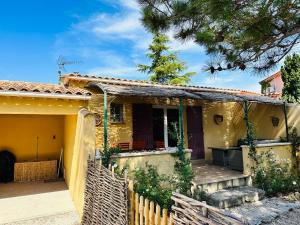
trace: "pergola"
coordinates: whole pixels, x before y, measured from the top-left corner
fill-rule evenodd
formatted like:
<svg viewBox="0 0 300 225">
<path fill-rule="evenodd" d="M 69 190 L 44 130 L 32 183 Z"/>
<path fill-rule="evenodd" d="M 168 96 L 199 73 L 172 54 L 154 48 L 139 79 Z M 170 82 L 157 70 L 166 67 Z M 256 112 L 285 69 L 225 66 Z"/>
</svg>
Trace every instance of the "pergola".
<svg viewBox="0 0 300 225">
<path fill-rule="evenodd" d="M 243 94 L 235 92 L 230 92 L 215 90 L 202 90 L 194 87 L 182 86 L 154 85 L 156 84 L 151 85 L 109 84 L 102 82 L 89 82 L 88 88 L 97 92 L 103 93 L 104 97 L 104 148 L 108 147 L 107 113 L 107 95 L 120 96 L 157 97 L 178 98 L 179 100 L 179 121 L 180 143 L 183 147 L 184 136 L 183 125 L 183 99 L 204 100 L 210 102 L 239 102 L 243 104 L 245 117 L 248 117 L 249 111 L 252 103 L 257 103 L 275 105 L 282 105 L 285 120 L 285 124 L 287 141 L 289 140 L 288 133 L 287 107 L 287 103 L 281 100 L 270 98 L 270 97 L 252 94 Z M 247 132 L 249 132 L 249 121 L 247 118 L 246 122 Z"/>
</svg>

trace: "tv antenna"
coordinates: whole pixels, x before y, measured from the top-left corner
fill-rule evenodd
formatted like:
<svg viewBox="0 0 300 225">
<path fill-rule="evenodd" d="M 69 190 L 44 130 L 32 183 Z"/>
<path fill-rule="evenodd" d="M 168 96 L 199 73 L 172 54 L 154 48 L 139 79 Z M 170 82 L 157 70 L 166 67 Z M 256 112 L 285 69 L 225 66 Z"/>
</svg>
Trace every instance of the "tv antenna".
<svg viewBox="0 0 300 225">
<path fill-rule="evenodd" d="M 59 70 L 58 72 L 60 76 L 63 70 L 65 73 L 66 69 L 65 67 L 66 65 L 79 64 L 83 62 L 75 60 L 73 61 L 67 60 L 64 56 L 60 55 L 57 60 L 57 63 Z"/>
</svg>

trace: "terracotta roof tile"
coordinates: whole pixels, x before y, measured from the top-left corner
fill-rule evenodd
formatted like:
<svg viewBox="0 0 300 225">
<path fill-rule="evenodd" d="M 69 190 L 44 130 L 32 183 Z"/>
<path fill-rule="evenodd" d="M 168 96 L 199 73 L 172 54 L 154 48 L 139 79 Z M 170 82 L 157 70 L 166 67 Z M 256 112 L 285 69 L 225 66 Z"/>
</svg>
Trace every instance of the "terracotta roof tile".
<svg viewBox="0 0 300 225">
<path fill-rule="evenodd" d="M 265 82 L 268 82 L 279 76 L 281 76 L 281 71 L 279 71 L 270 76 L 266 78 L 259 82 L 261 84 Z"/>
<path fill-rule="evenodd" d="M 149 86 L 158 85 L 162 87 L 168 88 L 189 89 L 200 89 L 197 91 L 204 91 L 202 90 L 210 91 L 223 92 L 225 93 L 230 92 L 234 92 L 245 95 L 249 94 L 250 95 L 261 95 L 261 94 L 254 92 L 244 90 L 229 88 L 205 87 L 207 86 L 184 85 L 164 85 L 144 80 L 134 80 L 119 78 L 101 76 L 87 75 L 82 75 L 78 73 L 72 73 L 70 74 L 66 74 L 61 77 L 63 81 L 72 80 L 80 80 L 85 79 L 88 81 L 95 81 L 99 80 L 103 83 L 111 84 L 113 81 L 114 85 L 117 81 L 124 82 L 126 82 L 126 86 L 127 85 L 147 85 Z M 125 84 L 119 83 L 119 85 L 125 85 Z"/>
<path fill-rule="evenodd" d="M 32 92 L 36 93 L 53 94 L 76 95 L 91 95 L 91 93 L 83 89 L 77 88 L 73 88 L 69 87 L 67 88 L 62 85 L 53 84 L 39 83 L 28 82 L 18 81 L 14 81 L 0 80 L 0 91 L 3 92 L 4 91 Z"/>
</svg>

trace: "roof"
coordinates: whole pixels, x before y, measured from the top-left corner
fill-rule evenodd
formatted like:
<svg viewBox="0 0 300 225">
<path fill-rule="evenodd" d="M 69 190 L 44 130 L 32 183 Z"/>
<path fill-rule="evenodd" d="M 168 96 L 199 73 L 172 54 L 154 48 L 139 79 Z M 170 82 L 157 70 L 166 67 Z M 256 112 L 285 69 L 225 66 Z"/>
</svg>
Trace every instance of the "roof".
<svg viewBox="0 0 300 225">
<path fill-rule="evenodd" d="M 70 80 L 90 82 L 100 82 L 104 84 L 116 84 L 120 85 L 121 84 L 128 85 L 149 86 L 154 86 L 166 88 L 171 88 L 185 90 L 206 91 L 233 93 L 248 94 L 261 95 L 258 93 L 245 90 L 230 88 L 226 88 L 208 87 L 204 86 L 188 85 L 175 85 L 161 84 L 145 80 L 134 80 L 119 78 L 101 76 L 87 75 L 83 75 L 76 73 L 72 73 L 70 74 L 66 74 L 62 76 L 61 75 L 61 80 L 66 84 Z"/>
<path fill-rule="evenodd" d="M 9 93 L 30 94 L 40 94 L 41 96 L 50 95 L 59 97 L 60 96 L 64 95 L 65 97 L 70 96 L 71 99 L 72 97 L 76 96 L 88 96 L 92 94 L 88 91 L 83 89 L 77 88 L 67 88 L 62 85 L 53 84 L 39 83 L 28 82 L 20 81 L 14 81 L 0 80 L 0 95 L 3 95 Z"/>
<path fill-rule="evenodd" d="M 279 76 L 281 76 L 281 71 L 279 71 L 270 76 L 259 82 L 261 84 L 268 82 L 269 82 Z"/>
<path fill-rule="evenodd" d="M 167 85 L 159 84 L 147 81 L 142 81 L 122 79 L 117 78 L 101 77 L 92 76 L 76 74 L 69 74 L 62 77 L 65 82 L 71 80 L 82 81 L 86 82 L 89 88 L 97 88 L 103 91 L 104 90 L 108 93 L 113 95 L 134 96 L 141 96 L 164 97 L 182 97 L 195 99 L 212 101 L 233 102 L 241 102 L 246 101 L 263 103 L 268 104 L 283 104 L 283 101 L 264 96 L 258 93 L 243 90 L 197 86 L 179 85 Z"/>
<path fill-rule="evenodd" d="M 88 87 L 91 88 L 98 88 L 102 90 L 102 91 L 106 91 L 109 94 L 123 96 L 128 96 L 159 97 L 183 97 L 195 99 L 199 99 L 201 98 L 197 95 L 183 90 L 177 89 L 171 89 L 153 86 L 137 86 L 131 85 L 133 86 L 118 85 L 106 84 L 94 82 L 91 82 Z"/>
<path fill-rule="evenodd" d="M 201 99 L 210 101 L 229 102 L 245 102 L 245 101 L 262 103 L 269 104 L 280 105 L 284 104 L 284 102 L 280 100 L 274 99 L 266 96 L 258 95 L 247 95 L 241 94 L 227 93 L 207 92 L 195 92 L 200 98 Z"/>
</svg>

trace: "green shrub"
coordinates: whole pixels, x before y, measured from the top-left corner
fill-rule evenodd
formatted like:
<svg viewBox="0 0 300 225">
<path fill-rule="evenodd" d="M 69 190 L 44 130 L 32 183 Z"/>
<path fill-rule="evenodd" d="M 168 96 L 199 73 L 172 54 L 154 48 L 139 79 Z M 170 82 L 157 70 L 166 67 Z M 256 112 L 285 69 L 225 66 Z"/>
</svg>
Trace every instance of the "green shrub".
<svg viewBox="0 0 300 225">
<path fill-rule="evenodd" d="M 254 176 L 254 182 L 257 187 L 263 189 L 266 193 L 267 196 L 274 196 L 279 193 L 283 193 L 282 194 L 294 191 L 299 189 L 299 179 L 297 176 L 293 175 L 289 166 L 290 162 L 286 160 L 279 160 L 281 161 L 276 160 L 272 152 L 269 151 L 264 153 L 257 156 L 257 165 L 253 168 Z"/>
<path fill-rule="evenodd" d="M 170 209 L 172 202 L 171 198 L 172 192 L 176 189 L 174 181 L 171 177 L 164 175 L 159 175 L 157 171 L 157 167 L 150 165 L 146 164 L 146 168 L 144 169 L 139 168 L 134 171 L 134 191 L 139 194 L 158 204 L 163 208 Z"/>
</svg>

